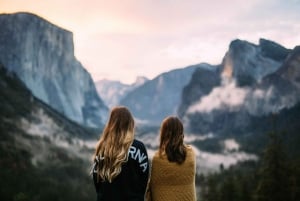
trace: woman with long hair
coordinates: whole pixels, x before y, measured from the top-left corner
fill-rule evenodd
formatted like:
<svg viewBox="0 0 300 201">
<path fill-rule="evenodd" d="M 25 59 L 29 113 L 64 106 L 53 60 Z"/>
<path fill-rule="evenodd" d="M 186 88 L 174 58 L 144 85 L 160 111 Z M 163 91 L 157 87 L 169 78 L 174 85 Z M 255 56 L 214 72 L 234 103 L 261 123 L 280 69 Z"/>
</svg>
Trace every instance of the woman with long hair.
<svg viewBox="0 0 300 201">
<path fill-rule="evenodd" d="M 135 139 L 134 138 L 134 120 L 130 112 L 126 107 L 120 106 L 112 108 L 108 122 L 104 129 L 96 147 L 93 159 L 94 163 L 93 168 L 93 179 L 97 194 L 97 201 L 143 201 L 148 180 L 149 168 L 148 157 L 146 149 L 143 143 Z"/>
<path fill-rule="evenodd" d="M 196 167 L 195 154 L 192 147 L 184 144 L 184 132 L 182 123 L 177 117 L 169 116 L 162 121 L 160 132 L 160 142 L 158 151 L 154 154 L 152 162 L 151 175 L 147 191 L 147 201 L 196 201 L 195 182 Z"/>
</svg>

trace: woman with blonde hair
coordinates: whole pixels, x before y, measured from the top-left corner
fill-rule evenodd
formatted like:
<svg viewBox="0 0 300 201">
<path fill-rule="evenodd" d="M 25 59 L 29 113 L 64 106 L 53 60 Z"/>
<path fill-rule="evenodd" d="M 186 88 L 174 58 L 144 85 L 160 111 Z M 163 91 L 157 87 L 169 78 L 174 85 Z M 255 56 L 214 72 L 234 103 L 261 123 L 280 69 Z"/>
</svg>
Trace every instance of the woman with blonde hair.
<svg viewBox="0 0 300 201">
<path fill-rule="evenodd" d="M 181 122 L 177 117 L 169 116 L 162 121 L 160 132 L 160 142 L 158 151 L 153 156 L 151 172 L 151 176 L 147 191 L 147 201 L 196 201 L 195 182 L 196 167 L 195 154 L 191 146 L 185 145 L 183 141 L 184 139 L 183 126 Z"/>
<path fill-rule="evenodd" d="M 143 201 L 147 184 L 149 171 L 148 155 L 145 147 L 143 143 L 135 139 L 134 138 L 134 120 L 130 112 L 126 107 L 119 106 L 112 109 L 109 119 L 98 142 L 93 158 L 94 162 L 93 171 L 93 179 L 97 194 L 97 201 Z"/>
</svg>

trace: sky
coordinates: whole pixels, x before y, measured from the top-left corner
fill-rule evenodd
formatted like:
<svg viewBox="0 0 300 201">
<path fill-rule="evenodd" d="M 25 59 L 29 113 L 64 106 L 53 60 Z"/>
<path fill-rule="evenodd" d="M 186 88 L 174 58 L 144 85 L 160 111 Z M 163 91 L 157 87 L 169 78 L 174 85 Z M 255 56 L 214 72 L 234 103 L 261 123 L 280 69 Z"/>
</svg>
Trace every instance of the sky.
<svg viewBox="0 0 300 201">
<path fill-rule="evenodd" d="M 95 82 L 102 79 L 117 80 L 127 84 L 133 83 L 138 75 L 152 79 L 164 72 L 200 63 L 220 64 L 232 40 L 239 39 L 257 44 L 260 38 L 269 39 L 291 49 L 300 44 L 300 0 L 253 0 L 249 1 L 239 0 L 62 0 L 0 0 L 0 13 L 29 12 L 39 15 L 52 23 L 72 32 L 74 41 L 75 55 L 92 77 Z"/>
</svg>

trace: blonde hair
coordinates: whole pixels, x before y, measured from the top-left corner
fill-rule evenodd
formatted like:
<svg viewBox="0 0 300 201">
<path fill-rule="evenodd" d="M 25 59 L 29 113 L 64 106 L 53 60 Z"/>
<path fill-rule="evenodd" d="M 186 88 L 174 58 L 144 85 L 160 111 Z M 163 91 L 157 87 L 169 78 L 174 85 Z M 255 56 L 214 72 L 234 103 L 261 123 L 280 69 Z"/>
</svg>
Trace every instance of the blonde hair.
<svg viewBox="0 0 300 201">
<path fill-rule="evenodd" d="M 134 139 L 134 120 L 130 112 L 127 108 L 122 106 L 117 107 L 113 108 L 110 114 L 109 120 L 98 142 L 93 159 L 98 161 L 98 166 L 97 170 L 98 180 L 112 182 L 112 180 L 120 174 L 121 170 L 122 164 L 128 160 L 128 152 L 131 145 Z"/>
</svg>

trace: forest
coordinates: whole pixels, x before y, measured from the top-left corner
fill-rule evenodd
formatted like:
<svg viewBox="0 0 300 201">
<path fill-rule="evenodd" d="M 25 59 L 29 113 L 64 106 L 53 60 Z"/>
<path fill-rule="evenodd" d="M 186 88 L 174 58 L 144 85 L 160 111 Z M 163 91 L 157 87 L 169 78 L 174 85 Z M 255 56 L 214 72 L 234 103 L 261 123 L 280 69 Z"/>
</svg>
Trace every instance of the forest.
<svg viewBox="0 0 300 201">
<path fill-rule="evenodd" d="M 298 153 L 292 152 L 287 148 L 288 144 L 286 144 L 286 134 L 275 130 L 266 134 L 268 142 L 261 152 L 259 161 L 247 161 L 241 162 L 225 170 L 224 167 L 221 163 L 219 173 L 214 173 L 207 175 L 198 175 L 196 179 L 197 185 L 200 185 L 201 192 L 198 198 L 202 201 L 295 201 L 300 200 L 300 159 L 297 157 Z"/>
</svg>

